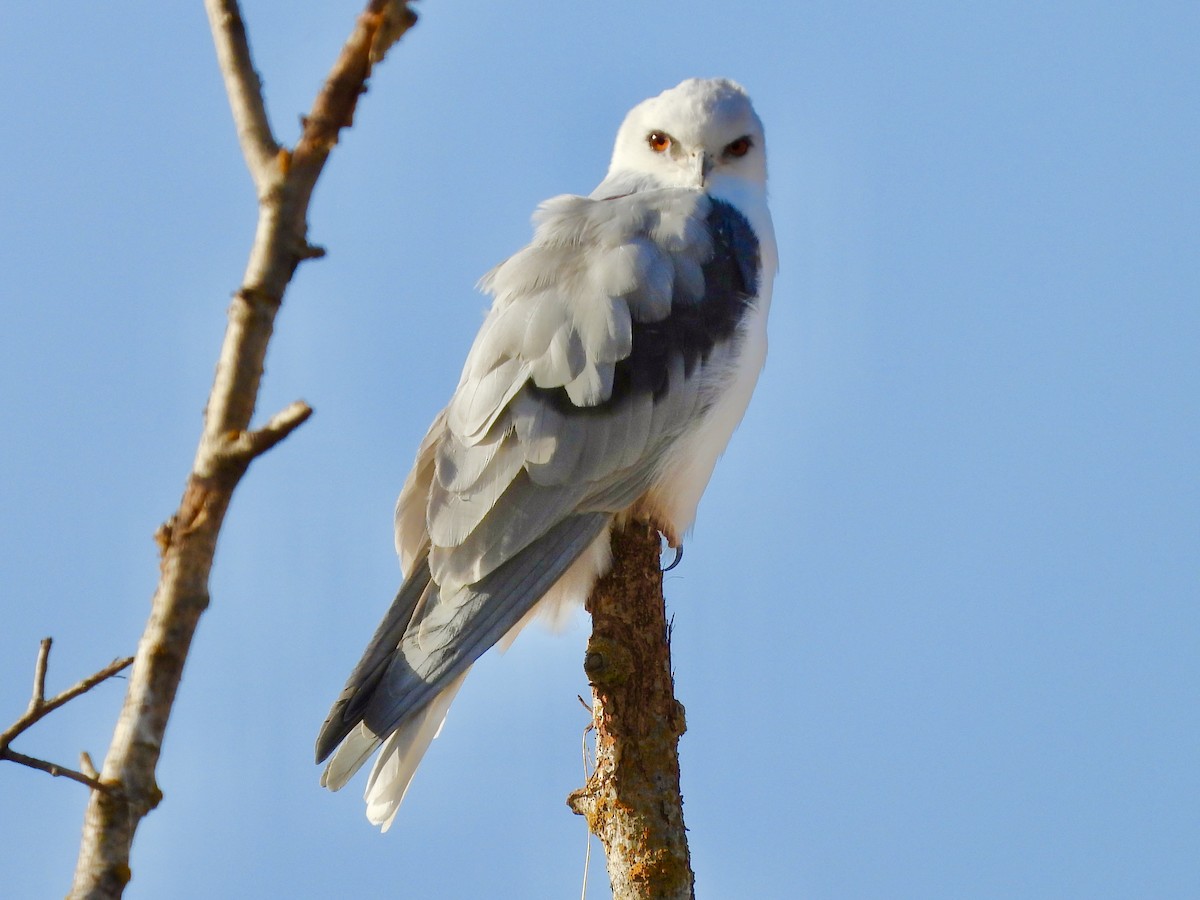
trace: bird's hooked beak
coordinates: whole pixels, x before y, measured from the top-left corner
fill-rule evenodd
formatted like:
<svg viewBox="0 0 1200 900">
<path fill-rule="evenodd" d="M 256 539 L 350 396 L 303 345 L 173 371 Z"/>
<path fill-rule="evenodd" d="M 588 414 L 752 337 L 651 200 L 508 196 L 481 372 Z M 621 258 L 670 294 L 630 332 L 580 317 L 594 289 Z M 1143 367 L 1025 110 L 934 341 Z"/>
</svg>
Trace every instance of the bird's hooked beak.
<svg viewBox="0 0 1200 900">
<path fill-rule="evenodd" d="M 702 150 L 698 150 L 693 153 L 691 161 L 692 174 L 694 183 L 697 188 L 705 188 L 707 179 L 713 168 L 713 158 L 711 154 Z"/>
</svg>

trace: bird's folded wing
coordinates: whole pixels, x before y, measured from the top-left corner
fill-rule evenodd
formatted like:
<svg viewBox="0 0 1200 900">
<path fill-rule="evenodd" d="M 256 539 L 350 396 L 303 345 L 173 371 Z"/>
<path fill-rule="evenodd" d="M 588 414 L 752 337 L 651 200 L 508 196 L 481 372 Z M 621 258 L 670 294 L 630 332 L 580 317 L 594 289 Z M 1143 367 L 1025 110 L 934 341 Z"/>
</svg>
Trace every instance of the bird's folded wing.
<svg viewBox="0 0 1200 900">
<path fill-rule="evenodd" d="M 474 585 L 459 588 L 453 596 L 433 596 L 418 611 L 381 679 L 375 685 L 362 716 L 363 723 L 376 735 L 387 735 L 408 716 L 420 709 L 518 623 L 535 601 L 545 593 L 604 528 L 610 516 L 603 513 L 585 513 L 565 519 Z"/>
<path fill-rule="evenodd" d="M 494 304 L 468 356 L 460 383 L 447 409 L 428 482 L 426 513 L 433 580 L 444 587 L 469 584 L 490 573 L 572 512 L 623 510 L 654 481 L 666 450 L 712 401 L 721 367 L 733 352 L 738 326 L 756 291 L 759 247 L 746 220 L 730 206 L 691 190 L 663 189 L 604 199 L 566 196 L 547 201 L 538 212 L 534 242 L 487 275 L 481 285 L 496 296 Z"/>
<path fill-rule="evenodd" d="M 403 559 L 413 562 L 408 579 L 339 699 L 318 743 L 318 755 L 327 754 L 360 721 L 381 738 L 422 707 L 520 620 L 598 535 L 614 513 L 625 509 L 651 487 L 673 442 L 710 404 L 738 339 L 738 327 L 757 290 L 758 244 L 747 222 L 734 208 L 691 190 L 647 191 L 606 199 L 560 196 L 542 205 L 533 243 L 484 277 L 483 286 L 497 297 L 467 359 L 459 387 L 426 436 L 397 508 L 397 540 Z"/>
</svg>

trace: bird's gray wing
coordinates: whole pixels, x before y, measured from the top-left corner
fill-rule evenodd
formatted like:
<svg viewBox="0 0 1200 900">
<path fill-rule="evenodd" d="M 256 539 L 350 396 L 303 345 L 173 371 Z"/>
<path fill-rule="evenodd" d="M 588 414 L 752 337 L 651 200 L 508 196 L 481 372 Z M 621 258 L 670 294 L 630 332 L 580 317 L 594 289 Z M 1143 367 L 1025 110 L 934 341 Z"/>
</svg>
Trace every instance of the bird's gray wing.
<svg viewBox="0 0 1200 900">
<path fill-rule="evenodd" d="M 481 283 L 496 299 L 470 351 L 456 393 L 427 436 L 397 511 L 398 544 L 429 546 L 408 580 L 430 579 L 415 602 L 404 587 L 342 695 L 318 749 L 328 751 L 362 718 L 376 735 L 384 735 L 417 710 L 518 622 L 605 527 L 612 514 L 628 507 L 653 484 L 668 447 L 714 398 L 724 362 L 735 352 L 739 325 L 758 291 L 758 243 L 748 223 L 733 207 L 692 190 L 647 191 L 606 199 L 563 196 L 542 204 L 533 243 L 492 271 Z M 404 613 L 410 618 L 383 673 L 379 665 Z"/>
<path fill-rule="evenodd" d="M 534 242 L 487 275 L 482 284 L 496 299 L 468 357 L 460 383 L 447 409 L 426 509 L 432 577 L 441 586 L 471 584 L 510 559 L 565 516 L 578 511 L 620 511 L 650 486 L 667 447 L 705 409 L 720 386 L 713 376 L 735 348 L 738 327 L 757 292 L 759 246 L 747 221 L 731 206 L 690 190 L 664 189 L 605 199 L 564 196 L 548 201 L 539 211 Z"/>
<path fill-rule="evenodd" d="M 392 657 L 386 671 L 372 691 L 360 718 L 375 735 L 387 735 L 408 716 L 420 709 L 518 623 L 534 602 L 548 591 L 578 556 L 603 531 L 610 515 L 596 512 L 573 515 L 557 523 L 525 549 L 474 584 L 459 589 L 450 602 L 443 602 L 432 584 L 429 601 L 421 607 Z"/>
</svg>

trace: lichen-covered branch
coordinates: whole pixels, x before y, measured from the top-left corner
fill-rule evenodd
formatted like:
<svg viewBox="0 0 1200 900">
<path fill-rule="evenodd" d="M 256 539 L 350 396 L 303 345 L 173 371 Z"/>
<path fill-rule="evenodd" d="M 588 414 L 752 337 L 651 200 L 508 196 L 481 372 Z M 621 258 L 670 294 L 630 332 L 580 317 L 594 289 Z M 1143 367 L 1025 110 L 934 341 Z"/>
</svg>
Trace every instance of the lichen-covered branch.
<svg viewBox="0 0 1200 900">
<path fill-rule="evenodd" d="M 683 818 L 677 741 L 685 729 L 684 707 L 675 699 L 670 657 L 670 632 L 665 613 L 658 532 L 648 524 L 634 521 L 612 535 L 613 570 L 596 584 L 587 606 L 593 620 L 593 632 L 588 643 L 584 669 L 593 688 L 593 710 L 596 739 L 596 768 L 585 786 L 567 797 L 571 810 L 586 817 L 590 830 L 601 839 L 615 900 L 689 900 L 694 897 L 694 884 Z"/>
<path fill-rule="evenodd" d="M 117 898 L 131 877 L 130 850 L 140 820 L 162 799 L 155 776 L 165 730 L 198 620 L 209 603 L 209 577 L 218 536 L 234 490 L 251 462 L 305 421 L 312 410 L 298 402 L 256 430 L 251 428 L 268 345 L 286 288 L 300 262 L 322 254 L 307 241 L 307 210 L 314 186 L 341 129 L 351 123 L 359 95 L 381 53 L 415 22 L 415 15 L 399 0 L 370 0 L 314 103 L 295 152 L 278 146 L 270 129 L 237 0 L 205 0 L 215 47 L 246 163 L 255 182 L 259 203 L 258 225 L 240 288 L 234 294 L 198 448 L 178 509 L 156 534 L 162 554 L 160 579 L 132 669 L 125 702 L 98 780 L 107 789 L 92 791 L 86 814 L 71 898 Z"/>
</svg>

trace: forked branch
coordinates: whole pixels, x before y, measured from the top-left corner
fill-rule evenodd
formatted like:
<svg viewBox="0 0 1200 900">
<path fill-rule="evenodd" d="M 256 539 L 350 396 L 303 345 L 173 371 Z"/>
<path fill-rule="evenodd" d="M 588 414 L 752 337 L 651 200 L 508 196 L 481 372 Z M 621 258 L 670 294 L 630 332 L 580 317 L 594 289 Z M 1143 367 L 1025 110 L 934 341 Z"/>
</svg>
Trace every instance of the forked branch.
<svg viewBox="0 0 1200 900">
<path fill-rule="evenodd" d="M 251 427 L 268 345 L 287 286 L 300 263 L 323 253 L 307 241 L 307 212 L 312 190 L 341 129 L 349 125 L 372 68 L 385 50 L 417 20 L 403 0 L 370 0 L 314 103 L 294 152 L 280 146 L 272 134 L 237 0 L 205 0 L 218 60 L 243 153 L 259 199 L 258 225 L 240 287 L 235 290 L 197 452 L 178 508 L 156 535 L 162 554 L 160 579 L 133 666 L 125 701 L 103 768 L 89 801 L 71 898 L 117 898 L 131 877 L 130 850 L 140 820 L 162 799 L 155 773 L 169 716 L 199 618 L 209 603 L 209 576 L 220 530 L 234 490 L 252 461 L 282 440 L 312 414 L 306 404 L 294 403 L 258 430 Z"/>
<path fill-rule="evenodd" d="M 41 640 L 35 665 L 33 691 L 27 709 L 12 725 L 0 733 L 0 759 L 4 759 L 84 784 L 96 790 L 108 790 L 97 778 L 94 771 L 89 772 L 79 771 L 11 750 L 12 742 L 48 714 L 127 668 L 133 661 L 133 657 L 118 659 L 64 691 L 47 700 L 45 694 L 45 686 L 52 640 L 48 637 Z M 83 768 L 91 768 L 89 763 Z"/>
</svg>

